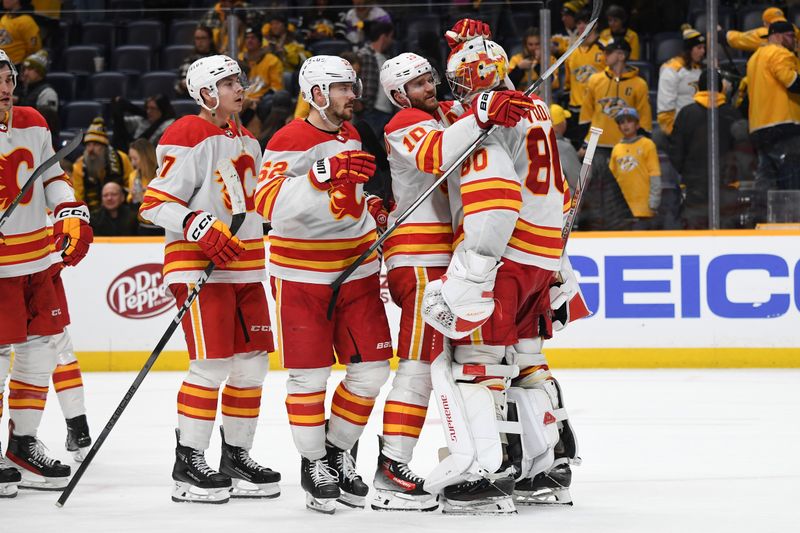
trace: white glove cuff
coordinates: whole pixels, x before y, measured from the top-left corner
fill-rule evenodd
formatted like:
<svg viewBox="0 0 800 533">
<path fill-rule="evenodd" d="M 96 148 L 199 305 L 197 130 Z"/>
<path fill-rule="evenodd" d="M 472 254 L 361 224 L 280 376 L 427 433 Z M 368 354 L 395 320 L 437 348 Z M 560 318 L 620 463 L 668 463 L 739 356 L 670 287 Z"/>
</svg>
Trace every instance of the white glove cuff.
<svg viewBox="0 0 800 533">
<path fill-rule="evenodd" d="M 191 222 L 184 230 L 184 234 L 187 240 L 192 242 L 196 242 L 202 239 L 212 226 L 217 219 L 215 216 L 207 212 L 202 212 L 193 218 Z"/>
</svg>

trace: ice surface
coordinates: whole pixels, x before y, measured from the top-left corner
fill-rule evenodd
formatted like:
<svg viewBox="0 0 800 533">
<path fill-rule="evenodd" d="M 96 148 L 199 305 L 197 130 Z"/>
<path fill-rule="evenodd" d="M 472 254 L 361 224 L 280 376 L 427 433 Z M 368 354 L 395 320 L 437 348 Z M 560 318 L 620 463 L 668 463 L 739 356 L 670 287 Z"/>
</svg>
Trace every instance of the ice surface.
<svg viewBox="0 0 800 533">
<path fill-rule="evenodd" d="M 236 501 L 220 506 L 177 504 L 170 501 L 171 471 L 174 453 L 175 398 L 183 375 L 179 373 L 152 373 L 146 380 L 63 509 L 53 506 L 59 494 L 22 491 L 16 499 L 0 500 L 0 529 L 1 533 L 65 531 L 89 532 L 228 531 L 288 532 L 315 531 L 354 533 L 411 528 L 415 531 L 570 532 L 800 532 L 800 370 L 573 370 L 557 372 L 578 437 L 583 465 L 574 469 L 573 508 L 520 508 L 520 514 L 512 517 L 454 517 L 437 514 L 383 513 L 339 508 L 333 517 L 306 510 L 299 482 L 299 459 L 292 442 L 284 406 L 286 373 L 274 372 L 267 379 L 253 458 L 283 473 L 282 494 L 277 500 Z M 134 373 L 86 373 L 85 378 L 90 425 L 96 437 L 134 378 Z M 422 475 L 434 468 L 436 449 L 444 443 L 436 409 L 432 404 L 412 466 Z M 63 446 L 65 429 L 55 394 L 51 392 L 40 435 L 52 454 L 65 462 L 69 457 Z M 388 390 L 387 383 L 361 441 L 357 469 L 370 482 L 374 472 L 383 398 Z M 212 467 L 218 464 L 219 435 L 215 433 L 207 456 Z M 342 374 L 334 373 L 328 388 L 332 391 Z"/>
</svg>

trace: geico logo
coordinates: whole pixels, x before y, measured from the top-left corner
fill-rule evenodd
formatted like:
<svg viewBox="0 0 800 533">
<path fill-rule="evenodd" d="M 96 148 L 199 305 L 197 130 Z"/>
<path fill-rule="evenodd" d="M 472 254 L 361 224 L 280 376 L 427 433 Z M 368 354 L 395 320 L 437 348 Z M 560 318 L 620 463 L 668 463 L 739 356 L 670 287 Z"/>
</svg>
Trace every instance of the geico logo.
<svg viewBox="0 0 800 533">
<path fill-rule="evenodd" d="M 577 255 L 569 256 L 574 269 L 578 274 L 580 286 L 589 310 L 596 316 L 600 310 L 605 318 L 697 318 L 709 314 L 724 318 L 773 318 L 800 310 L 800 261 L 790 265 L 783 257 L 770 254 L 725 254 L 709 258 L 696 255 L 675 255 L 604 256 L 601 265 L 593 258 Z M 603 309 L 599 309 L 602 295 Z M 794 310 L 790 311 L 793 298 Z"/>
<path fill-rule="evenodd" d="M 253 325 L 249 328 L 251 332 L 267 332 L 271 331 L 271 327 L 268 325 Z"/>
</svg>

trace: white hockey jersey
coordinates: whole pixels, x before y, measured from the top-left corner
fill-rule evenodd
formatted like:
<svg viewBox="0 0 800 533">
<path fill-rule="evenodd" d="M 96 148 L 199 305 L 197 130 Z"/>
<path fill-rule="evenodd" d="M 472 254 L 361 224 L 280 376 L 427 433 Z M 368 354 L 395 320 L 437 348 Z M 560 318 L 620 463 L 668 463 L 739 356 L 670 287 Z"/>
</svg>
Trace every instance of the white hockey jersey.
<svg viewBox="0 0 800 533">
<path fill-rule="evenodd" d="M 242 132 L 243 152 L 236 128 L 221 128 L 198 116 L 185 116 L 172 124 L 164 133 L 157 148 L 158 171 L 145 192 L 140 211 L 141 217 L 166 229 L 164 269 L 165 283 L 193 283 L 210 262 L 198 244 L 185 240 L 183 232 L 183 222 L 192 211 L 207 211 L 228 225 L 232 224 L 232 214 L 230 198 L 221 177 L 216 170 L 220 161 L 230 158 L 238 173 L 243 186 L 247 210 L 245 221 L 236 235 L 243 243 L 245 250 L 238 259 L 221 268 L 216 268 L 207 282 L 214 283 L 247 283 L 265 280 L 265 251 L 261 218 L 254 210 L 254 196 L 257 170 L 260 166 L 260 147 L 257 141 L 245 128 Z"/>
<path fill-rule="evenodd" d="M 454 102 L 441 102 L 435 117 L 422 110 L 410 108 L 404 109 L 397 113 L 385 128 L 385 138 L 392 179 L 392 189 L 396 207 L 389 215 L 388 224 L 392 225 L 401 214 L 405 212 L 468 147 L 483 132 L 471 114 L 445 130 L 451 119 L 454 123 L 456 117 L 447 116 Z M 400 266 L 448 266 L 452 252 L 453 232 L 450 206 L 447 192 L 449 184 L 445 183 L 423 203 L 387 238 L 383 246 L 383 255 L 388 270 Z"/>
<path fill-rule="evenodd" d="M 345 122 L 337 133 L 322 131 L 303 119 L 296 119 L 279 130 L 270 140 L 265 150 L 256 193 L 257 211 L 273 225 L 269 235 L 270 253 L 270 274 L 283 280 L 320 284 L 330 284 L 361 254 L 373 244 L 377 237 L 375 222 L 367 210 L 362 184 L 351 184 L 324 190 L 315 185 L 309 177 L 309 171 L 317 160 L 326 159 L 345 151 L 361 150 L 361 141 L 357 131 L 349 122 Z M 376 251 L 354 271 L 349 280 L 361 279 L 379 271 Z"/>
<path fill-rule="evenodd" d="M 502 242 L 506 243 L 501 256 L 516 262 L 554 271 L 559 269 L 563 245 L 561 238 L 563 215 L 569 207 L 569 193 L 561 167 L 556 138 L 548 108 L 542 100 L 533 95 L 536 105 L 533 111 L 533 120 L 524 119 L 514 128 L 499 128 L 461 167 L 461 200 L 463 204 L 464 225 L 463 230 L 468 233 L 466 247 L 482 253 L 499 257 L 498 248 Z M 464 238 L 459 232 L 456 237 L 457 244 Z"/>
<path fill-rule="evenodd" d="M 52 230 L 48 233 L 49 222 L 47 209 L 53 210 L 59 203 L 75 201 L 74 192 L 69 179 L 58 163 L 48 169 L 23 198 L 20 204 L 10 216 L 3 227 L 4 242 L 0 246 L 0 278 L 6 278 L 27 275 L 47 269 L 53 262 L 50 254 L 52 239 Z M 44 119 L 35 109 L 28 107 L 14 107 L 9 114 L 8 121 L 0 123 L 0 213 L 4 212 L 39 165 L 54 154 L 50 132 Z"/>
</svg>

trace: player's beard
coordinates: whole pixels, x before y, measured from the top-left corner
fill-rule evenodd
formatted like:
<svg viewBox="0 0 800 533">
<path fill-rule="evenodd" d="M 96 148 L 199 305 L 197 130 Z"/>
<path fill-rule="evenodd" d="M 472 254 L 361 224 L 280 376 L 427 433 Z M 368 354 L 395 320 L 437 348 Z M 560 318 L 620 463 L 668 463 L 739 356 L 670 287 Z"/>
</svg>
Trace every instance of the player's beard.
<svg viewBox="0 0 800 533">
<path fill-rule="evenodd" d="M 353 107 L 352 102 L 348 103 L 342 103 L 340 108 L 338 105 L 337 108 L 330 110 L 328 114 L 333 121 L 339 123 L 351 120 L 353 116 Z"/>
<path fill-rule="evenodd" d="M 426 93 L 420 98 L 413 98 L 409 97 L 409 101 L 413 108 L 419 109 L 431 114 L 437 110 L 439 104 L 437 100 L 435 91 L 430 93 Z"/>
</svg>

